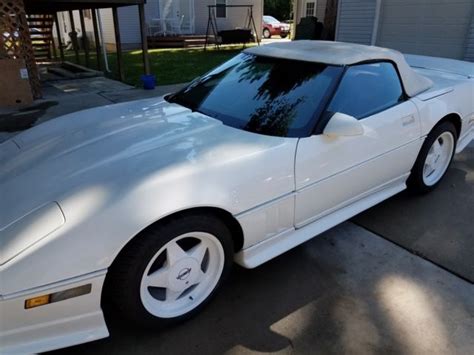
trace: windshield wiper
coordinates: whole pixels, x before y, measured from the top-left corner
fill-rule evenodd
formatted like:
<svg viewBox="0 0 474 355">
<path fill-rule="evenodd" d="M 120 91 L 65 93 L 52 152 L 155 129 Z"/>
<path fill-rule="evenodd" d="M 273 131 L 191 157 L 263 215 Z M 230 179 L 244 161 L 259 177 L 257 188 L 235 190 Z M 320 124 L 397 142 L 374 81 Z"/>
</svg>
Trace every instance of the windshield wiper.
<svg viewBox="0 0 474 355">
<path fill-rule="evenodd" d="M 176 102 L 175 98 L 176 100 L 176 93 L 171 93 L 165 96 L 164 97 L 165 100 L 170 103 L 174 103 Z"/>
<path fill-rule="evenodd" d="M 197 108 L 192 105 L 188 104 L 187 104 L 181 100 L 179 98 L 177 93 L 173 94 L 170 94 L 165 97 L 165 100 L 170 103 L 174 103 L 184 107 L 191 110 L 192 112 L 196 112 L 197 110 Z"/>
</svg>

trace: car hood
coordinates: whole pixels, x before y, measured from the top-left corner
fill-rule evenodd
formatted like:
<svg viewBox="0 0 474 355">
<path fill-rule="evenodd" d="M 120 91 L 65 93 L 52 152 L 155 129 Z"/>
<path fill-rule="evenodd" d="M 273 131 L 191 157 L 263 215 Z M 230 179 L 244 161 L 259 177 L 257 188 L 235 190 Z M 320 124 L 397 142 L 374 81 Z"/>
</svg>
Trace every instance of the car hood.
<svg viewBox="0 0 474 355">
<path fill-rule="evenodd" d="M 184 144 L 190 152 L 193 145 L 213 145 L 212 141 L 218 138 L 223 139 L 231 130 L 234 134 L 250 134 L 223 125 L 220 121 L 190 110 L 178 105 L 168 103 L 162 99 L 151 99 L 100 107 L 66 115 L 37 126 L 18 135 L 0 145 L 0 188 L 2 195 L 0 202 L 0 230 L 37 207 L 47 202 L 56 201 L 64 192 L 74 189 L 85 182 L 89 185 L 94 183 L 96 179 L 120 180 L 123 175 L 134 174 L 139 168 L 158 169 L 184 157 L 179 153 Z"/>
</svg>

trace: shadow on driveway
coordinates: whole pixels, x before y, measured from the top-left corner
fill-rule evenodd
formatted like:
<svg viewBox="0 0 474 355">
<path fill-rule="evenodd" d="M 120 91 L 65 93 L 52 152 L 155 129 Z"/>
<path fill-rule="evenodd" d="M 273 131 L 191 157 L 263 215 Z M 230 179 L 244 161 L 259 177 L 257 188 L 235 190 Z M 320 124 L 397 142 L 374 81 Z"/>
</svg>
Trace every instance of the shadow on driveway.
<svg viewBox="0 0 474 355">
<path fill-rule="evenodd" d="M 420 196 L 413 196 L 408 193 L 404 192 L 362 213 L 353 219 L 354 222 L 437 264 L 474 283 L 474 148 L 471 144 L 460 154 L 455 156 L 455 160 L 436 190 L 428 194 Z"/>
<path fill-rule="evenodd" d="M 472 353 L 474 349 L 474 302 L 472 285 L 385 240 L 350 223 L 346 223 L 254 270 L 235 268 L 230 278 L 213 301 L 200 315 L 181 325 L 162 331 L 141 330 L 124 324 L 116 316 L 109 320 L 111 338 L 61 350 L 62 354 L 102 353 L 117 354 L 177 354 L 296 353 L 300 354 L 383 353 Z"/>
</svg>

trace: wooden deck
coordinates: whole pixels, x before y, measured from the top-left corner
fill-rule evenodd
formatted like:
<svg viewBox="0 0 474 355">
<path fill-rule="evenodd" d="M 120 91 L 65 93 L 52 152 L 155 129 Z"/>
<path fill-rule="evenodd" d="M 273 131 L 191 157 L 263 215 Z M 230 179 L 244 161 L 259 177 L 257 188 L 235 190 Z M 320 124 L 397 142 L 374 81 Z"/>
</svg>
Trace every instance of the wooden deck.
<svg viewBox="0 0 474 355">
<path fill-rule="evenodd" d="M 200 47 L 204 46 L 206 40 L 206 36 L 202 35 L 186 35 L 182 36 L 148 36 L 147 39 L 149 48 L 179 48 Z M 211 36 L 208 43 L 214 44 L 214 41 Z"/>
</svg>

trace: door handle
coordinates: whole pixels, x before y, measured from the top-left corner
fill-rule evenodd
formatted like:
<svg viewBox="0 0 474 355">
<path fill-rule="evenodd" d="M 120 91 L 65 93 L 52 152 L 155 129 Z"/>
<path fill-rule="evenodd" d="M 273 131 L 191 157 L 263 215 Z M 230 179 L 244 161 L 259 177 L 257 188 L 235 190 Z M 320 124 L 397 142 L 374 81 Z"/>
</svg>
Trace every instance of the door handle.
<svg viewBox="0 0 474 355">
<path fill-rule="evenodd" d="M 415 117 L 412 113 L 412 115 L 409 115 L 402 118 L 402 125 L 405 126 L 409 125 L 414 124 L 416 120 L 415 121 Z"/>
</svg>

